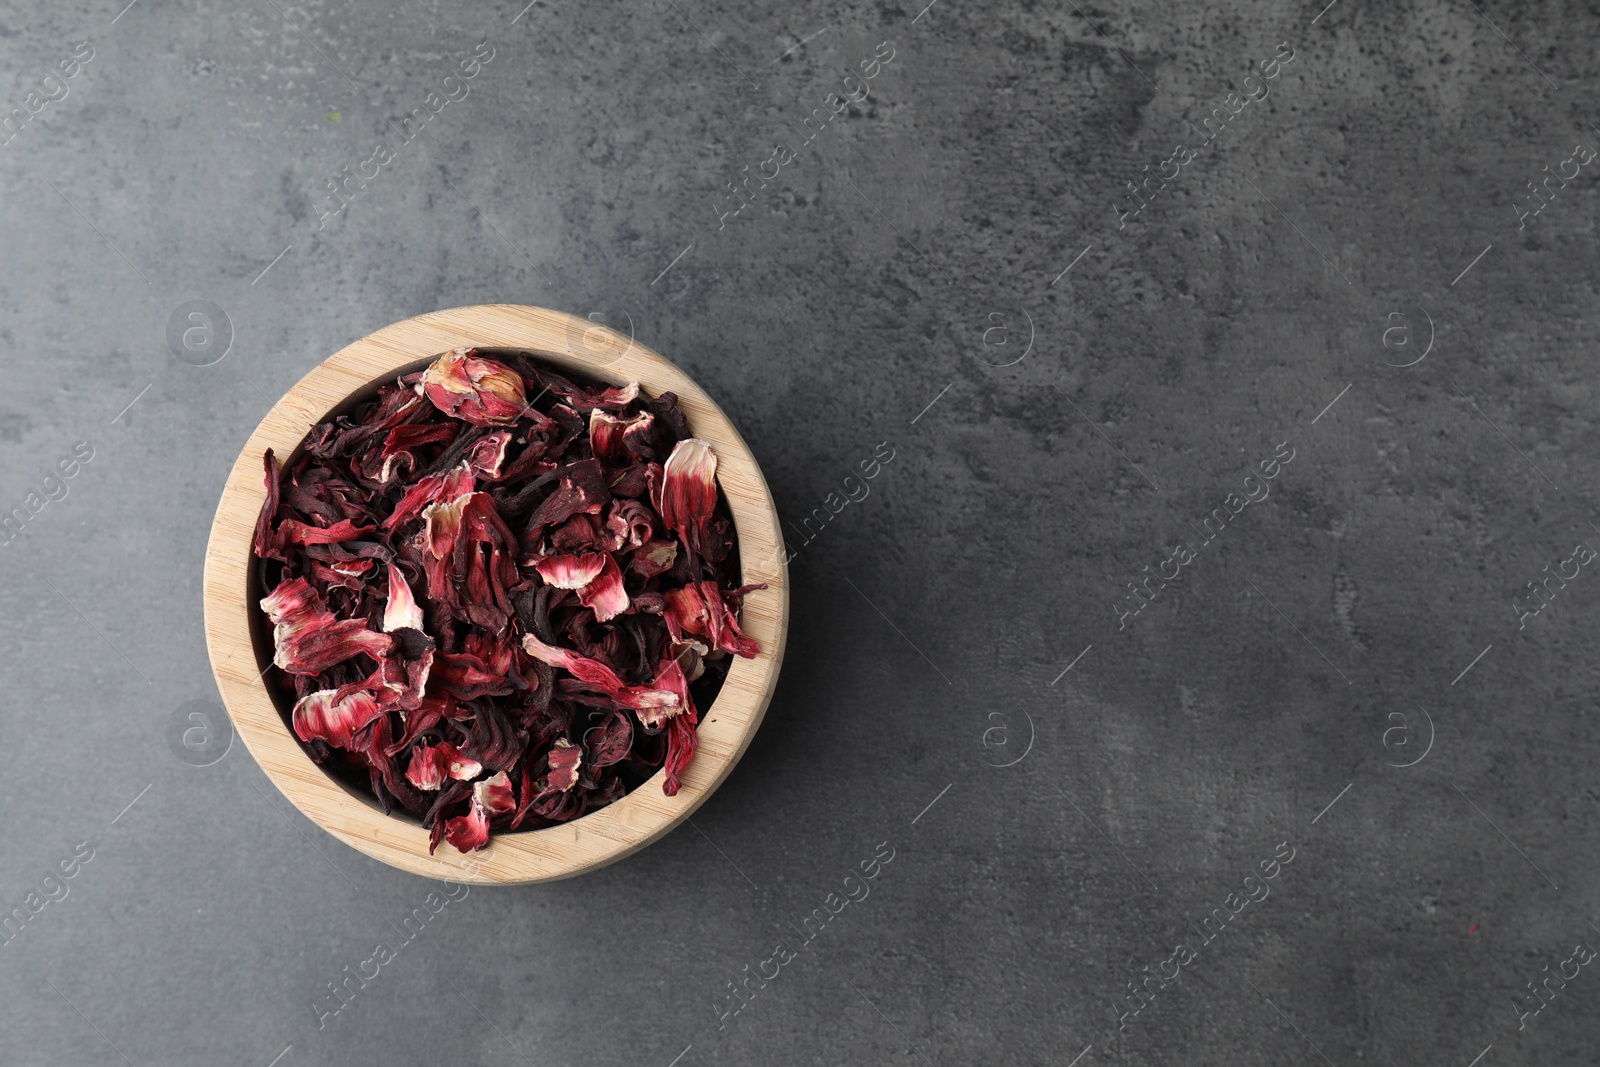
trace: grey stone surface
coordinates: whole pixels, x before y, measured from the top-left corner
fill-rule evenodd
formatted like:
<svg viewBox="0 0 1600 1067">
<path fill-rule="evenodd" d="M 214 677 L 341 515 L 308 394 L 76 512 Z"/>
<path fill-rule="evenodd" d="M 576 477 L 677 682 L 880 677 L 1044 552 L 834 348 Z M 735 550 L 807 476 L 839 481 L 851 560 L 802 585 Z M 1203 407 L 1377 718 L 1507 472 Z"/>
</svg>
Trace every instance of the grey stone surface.
<svg viewBox="0 0 1600 1067">
<path fill-rule="evenodd" d="M 0 149 L 1 508 L 43 504 L 0 554 L 6 743 L 0 754 L 0 907 L 40 907 L 0 948 L 0 1062 L 8 1064 L 768 1063 L 1093 1064 L 1587 1064 L 1600 1035 L 1600 978 L 1584 967 L 1535 1016 L 1527 985 L 1599 937 L 1593 567 L 1564 563 L 1595 530 L 1596 166 L 1563 163 L 1599 140 L 1595 5 L 1578 3 L 1040 4 L 1029 0 L 817 5 L 194 3 L 73 1 L 0 10 L 0 114 L 30 116 Z M 211 513 L 232 458 L 270 403 L 326 354 L 379 326 L 426 310 L 497 300 L 604 314 L 685 367 L 727 408 L 762 461 L 795 540 L 793 630 L 780 692 L 745 762 L 693 822 L 632 859 L 574 882 L 471 893 L 449 906 L 323 1029 L 312 1005 L 433 887 L 347 850 L 292 810 L 237 743 L 208 766 L 180 762 L 167 744 L 174 710 L 216 696 L 201 635 L 200 568 Z M 882 841 L 894 860 L 735 1016 L 725 984 L 756 970 Z M 881 442 L 896 455 L 860 500 L 805 538 L 801 524 Z M 801 125 L 883 41 L 894 51 L 861 102 L 808 136 Z M 190 300 L 222 308 L 232 334 L 197 350 L 174 354 L 168 319 Z M 401 125 L 481 42 L 494 56 L 408 143 Z M 1286 842 L 1294 856 L 1210 942 L 1197 927 Z M 327 182 L 383 142 L 394 155 L 335 218 Z M 724 185 L 758 171 L 782 141 L 795 155 L 739 215 Z M 1141 209 L 1125 183 L 1159 173 L 1180 142 L 1199 150 Z M 1579 570 L 1537 614 L 1520 614 L 1545 566 Z M 1129 585 L 1171 561 L 1180 574 L 1135 615 Z M 1135 1016 L 1127 986 L 1173 966 L 1181 973 Z M 1536 215 L 1527 183 L 1579 167 Z M 45 476 L 82 441 L 93 457 L 62 484 Z M 1268 482 L 1245 480 L 1283 442 L 1294 457 Z M 1205 148 L 1193 129 L 1216 109 L 1228 122 Z M 1259 81 L 1281 41 L 1295 58 Z M 1268 94 L 1231 113 L 1229 92 Z"/>
</svg>

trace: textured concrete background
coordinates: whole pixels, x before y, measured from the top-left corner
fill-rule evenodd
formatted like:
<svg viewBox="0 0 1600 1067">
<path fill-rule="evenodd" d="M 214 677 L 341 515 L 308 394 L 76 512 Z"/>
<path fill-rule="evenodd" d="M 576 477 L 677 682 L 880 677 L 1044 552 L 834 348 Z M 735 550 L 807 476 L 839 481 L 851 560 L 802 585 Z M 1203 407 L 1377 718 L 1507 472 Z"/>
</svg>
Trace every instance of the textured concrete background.
<svg viewBox="0 0 1600 1067">
<path fill-rule="evenodd" d="M 1593 1064 L 1600 1035 L 1600 975 L 1585 967 L 1542 1002 L 1528 986 L 1599 944 L 1594 639 L 1596 512 L 1596 169 L 1574 146 L 1600 144 L 1594 3 L 1151 3 L 719 4 L 198 2 L 76 0 L 0 11 L 0 115 L 17 110 L 0 151 L 1 509 L 38 507 L 0 557 L 6 742 L 0 754 L 0 908 L 28 918 L 0 947 L 0 1062 L 11 1064 L 765 1063 L 1092 1064 Z M 187 701 L 217 701 L 200 630 L 201 555 L 224 472 L 269 404 L 325 355 L 379 326 L 426 310 L 495 300 L 558 307 L 625 326 L 696 376 L 745 431 L 795 536 L 793 631 L 781 687 L 749 756 L 693 824 L 611 869 L 550 887 L 469 891 L 320 1029 L 315 1004 L 434 887 L 343 848 L 291 809 L 237 743 L 184 763 L 167 730 Z M 745 1006 L 729 993 L 884 841 L 894 860 Z M 1214 107 L 1230 121 L 1140 212 L 1128 182 L 1155 175 Z M 896 458 L 808 543 L 800 524 L 883 442 Z M 869 96 L 802 144 L 802 121 L 885 43 Z M 483 42 L 493 57 L 408 144 L 393 132 Z M 328 183 L 386 139 L 395 154 L 335 218 Z M 1290 848 L 1294 856 L 1210 942 L 1201 921 Z M 725 184 L 755 173 L 783 140 L 796 155 L 740 214 Z M 226 313 L 174 348 L 192 300 Z M 1282 446 L 1275 479 L 1245 481 Z M 1243 508 L 1207 541 L 1202 519 Z M 1232 115 L 1228 93 L 1268 93 Z"/>
</svg>

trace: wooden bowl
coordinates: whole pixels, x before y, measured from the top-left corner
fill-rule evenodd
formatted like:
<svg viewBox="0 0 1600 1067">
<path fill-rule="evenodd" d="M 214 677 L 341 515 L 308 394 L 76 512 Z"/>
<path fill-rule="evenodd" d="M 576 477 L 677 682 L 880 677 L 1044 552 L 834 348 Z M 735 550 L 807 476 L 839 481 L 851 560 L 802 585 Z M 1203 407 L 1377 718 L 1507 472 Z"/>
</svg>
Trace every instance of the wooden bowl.
<svg viewBox="0 0 1600 1067">
<path fill-rule="evenodd" d="M 417 875 L 478 884 L 522 884 L 565 878 L 614 862 L 661 837 L 691 814 L 729 774 L 758 728 L 777 681 L 786 637 L 788 608 L 787 563 L 775 506 L 755 459 L 734 426 L 703 390 L 677 367 L 636 341 L 580 317 L 539 307 L 484 304 L 431 313 L 390 325 L 340 350 L 305 376 L 270 410 L 246 443 L 226 482 L 212 526 L 204 575 L 205 628 L 213 672 L 235 728 L 267 776 L 302 813 L 340 840 L 377 859 Z M 767 583 L 745 599 L 740 626 L 762 646 L 756 659 L 734 657 L 724 684 L 698 725 L 698 746 L 675 797 L 664 796 L 661 771 L 617 802 L 568 823 L 538 830 L 494 834 L 487 849 L 464 856 L 445 842 L 430 856 L 427 831 L 408 814 L 385 815 L 372 796 L 359 794 L 315 765 L 288 726 L 288 716 L 262 680 L 274 652 L 252 579 L 252 532 L 264 500 L 263 453 L 269 446 L 286 464 L 312 426 L 343 407 L 371 397 L 379 385 L 426 364 L 443 351 L 462 347 L 527 350 L 556 366 L 616 385 L 638 380 L 650 395 L 674 391 L 695 435 L 711 443 L 718 459 L 717 478 L 734 520 L 744 584 Z"/>
</svg>

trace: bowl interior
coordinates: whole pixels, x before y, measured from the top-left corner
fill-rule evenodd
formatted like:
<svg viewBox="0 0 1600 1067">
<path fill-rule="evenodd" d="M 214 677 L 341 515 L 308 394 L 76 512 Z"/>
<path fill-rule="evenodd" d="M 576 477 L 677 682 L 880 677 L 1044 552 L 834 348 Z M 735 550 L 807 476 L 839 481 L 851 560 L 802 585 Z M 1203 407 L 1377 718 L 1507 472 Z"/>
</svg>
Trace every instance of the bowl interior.
<svg viewBox="0 0 1600 1067">
<path fill-rule="evenodd" d="M 291 714 L 295 700 L 293 692 L 277 670 L 269 670 L 275 651 L 271 625 L 258 603 L 270 591 L 263 587 L 261 568 L 258 563 L 248 569 L 246 595 L 247 603 L 258 607 L 250 616 L 250 636 L 263 681 L 286 727 L 292 733 Z M 352 799 L 379 814 L 421 827 L 421 819 L 398 805 L 386 813 L 361 780 L 361 774 L 351 767 L 321 765 L 317 767 Z M 322 423 L 346 415 L 375 399 L 380 388 L 431 364 L 435 356 L 421 358 L 378 377 L 356 389 L 319 419 Z M 547 353 L 530 348 L 480 347 L 478 353 L 491 359 L 513 353 L 527 353 L 575 375 L 615 386 L 628 384 L 614 375 L 606 376 L 602 369 L 586 365 L 571 366 Z M 560 826 L 495 831 L 495 837 L 536 834 L 578 824 L 604 810 L 599 808 Z M 744 571 L 738 548 L 738 520 L 730 511 L 735 543 L 731 568 L 743 577 Z M 304 437 L 290 455 L 278 458 L 283 470 L 289 469 L 304 453 Z M 660 788 L 665 771 L 658 771 L 633 789 Z M 702 708 L 702 719 L 709 719 L 716 710 L 715 697 Z M 657 392 L 645 389 L 653 397 Z"/>
</svg>

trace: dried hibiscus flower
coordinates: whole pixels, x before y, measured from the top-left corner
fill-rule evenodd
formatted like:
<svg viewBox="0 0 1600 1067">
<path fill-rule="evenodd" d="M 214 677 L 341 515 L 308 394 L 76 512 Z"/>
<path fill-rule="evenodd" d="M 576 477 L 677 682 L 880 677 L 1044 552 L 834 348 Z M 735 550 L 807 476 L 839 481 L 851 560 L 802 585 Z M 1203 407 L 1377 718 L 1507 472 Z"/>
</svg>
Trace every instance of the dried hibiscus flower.
<svg viewBox="0 0 1600 1067">
<path fill-rule="evenodd" d="M 556 372 L 527 353 L 488 355 L 462 348 L 379 389 L 375 398 L 314 428 L 286 468 L 265 454 L 266 498 L 253 538 L 274 646 L 274 683 L 292 699 L 291 726 L 317 763 L 373 793 L 387 812 L 397 805 L 421 819 L 435 849 L 443 839 L 462 852 L 485 847 L 493 833 L 564 823 L 606 805 L 663 771 L 663 793 L 675 795 L 695 751 L 699 710 L 716 696 L 732 655 L 754 657 L 760 650 L 736 622 L 745 593 L 729 579 L 739 571 L 729 516 L 715 484 L 716 457 L 708 443 L 692 437 L 673 393 L 648 398 L 636 383 L 611 388 Z"/>
</svg>

